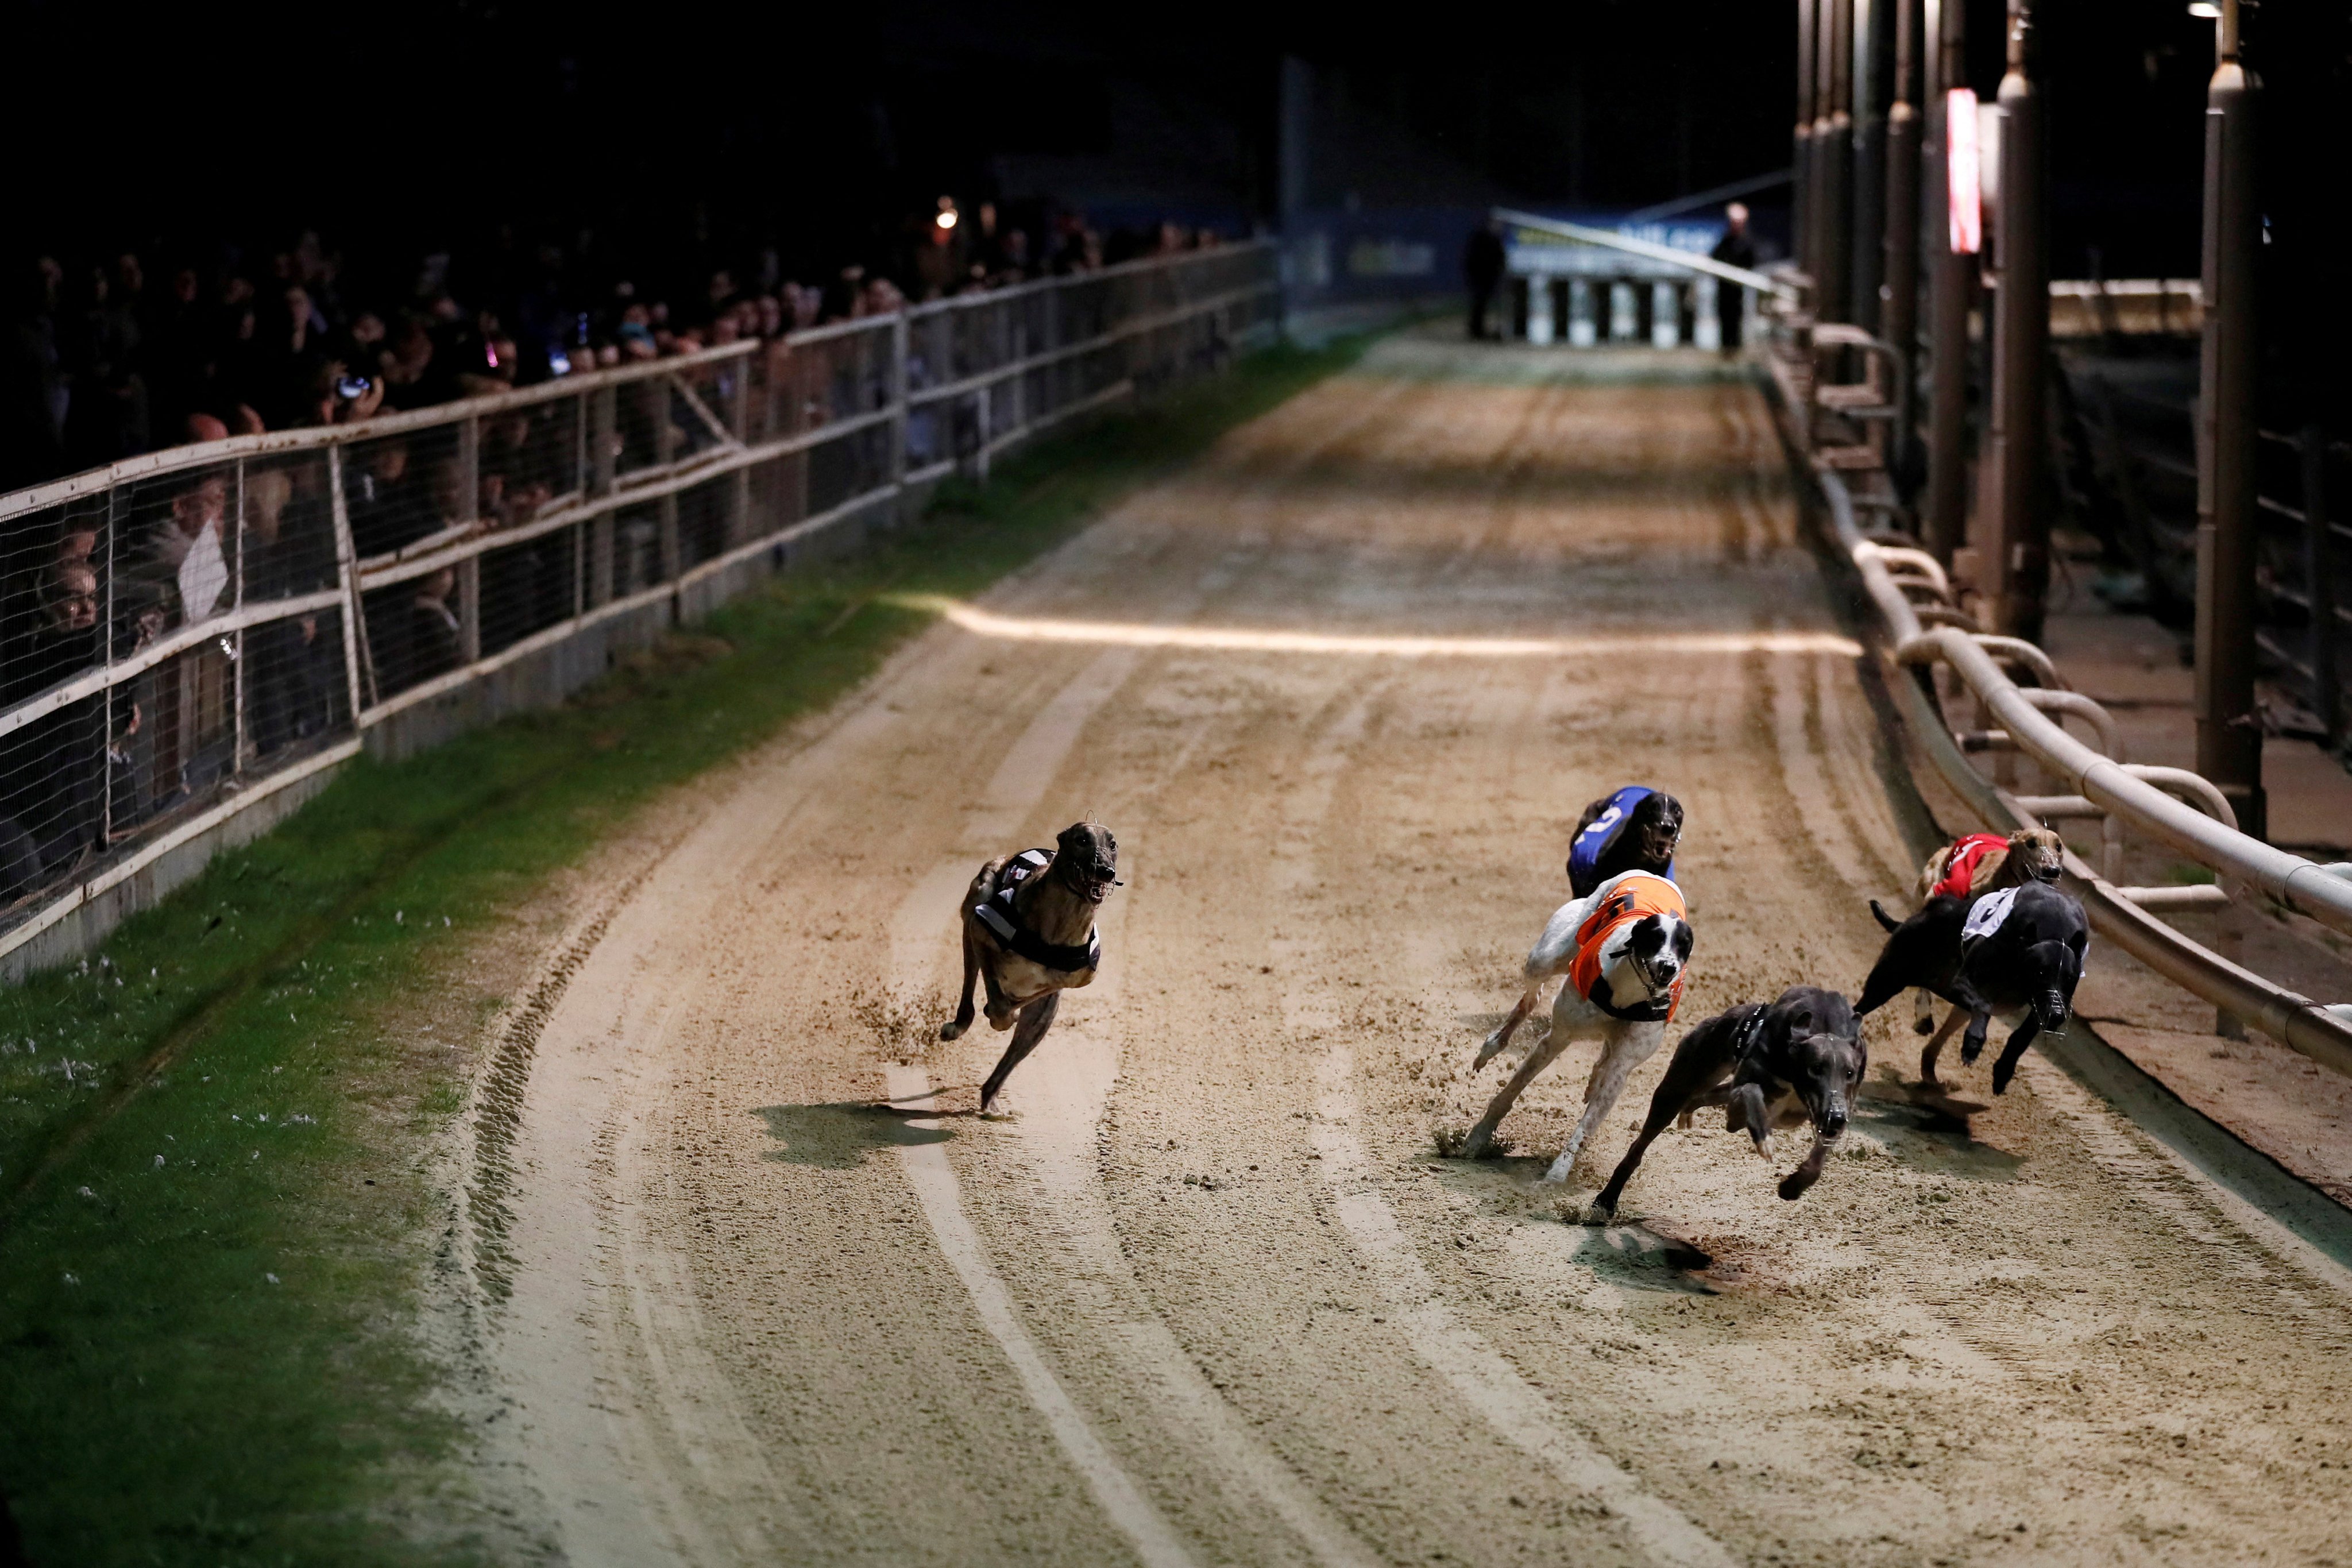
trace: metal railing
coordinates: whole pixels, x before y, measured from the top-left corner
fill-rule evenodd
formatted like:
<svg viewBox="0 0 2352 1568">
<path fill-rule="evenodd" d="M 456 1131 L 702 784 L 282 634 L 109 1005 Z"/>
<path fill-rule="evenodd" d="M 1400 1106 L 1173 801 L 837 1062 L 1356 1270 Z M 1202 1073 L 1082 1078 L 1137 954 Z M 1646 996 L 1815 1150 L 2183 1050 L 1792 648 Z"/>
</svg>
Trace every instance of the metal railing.
<svg viewBox="0 0 2352 1568">
<path fill-rule="evenodd" d="M 2086 820 L 2100 824 L 2100 863 L 2095 868 L 2069 848 L 2064 866 L 2095 932 L 2217 1008 L 2217 1032 L 2236 1037 L 2247 1024 L 2333 1070 L 2352 1077 L 2352 1009 L 2316 1003 L 2241 965 L 2245 912 L 2257 899 L 2352 935 L 2352 863 L 2323 866 L 2240 832 L 2230 803 L 2212 783 L 2188 770 L 2128 763 L 2115 720 L 2090 696 L 2069 689 L 2047 653 L 2029 641 L 1981 633 L 1935 556 L 1890 527 L 1864 528 L 1856 512 L 1873 510 L 1889 521 L 1900 513 L 1885 468 L 1885 438 L 1843 406 L 1829 361 L 1837 349 L 1892 352 L 1855 329 L 1816 329 L 1798 311 L 1777 323 L 1764 358 L 1785 436 L 1822 497 L 1837 545 L 1852 561 L 1884 625 L 1887 688 L 1911 732 L 1942 777 L 1986 827 L 2000 833 Z M 2126 831 L 2145 837 L 2214 874 L 2212 883 L 2145 888 L 2123 884 Z M 1976 710 L 1973 725 L 1950 724 L 1927 670 L 1947 668 Z M 2055 783 L 2051 794 L 2015 793 L 2015 759 L 2033 762 Z M 2212 916 L 2214 946 L 2206 947 L 2158 915 Z M 2092 728 L 2100 744 L 2087 745 L 2063 726 L 2069 716 Z M 1994 777 L 1978 771 L 1970 752 L 1994 757 Z M 2019 685 L 2009 670 L 2025 671 L 2035 684 Z"/>
<path fill-rule="evenodd" d="M 344 426 L 247 437 L 163 451 L 0 497 L 0 957 L 230 817 L 352 755 L 384 721 L 633 613 L 689 618 L 723 597 L 729 568 L 787 557 L 803 542 L 958 470 L 980 476 L 1009 447 L 1084 413 L 1220 365 L 1278 329 L 1276 248 L 1257 242 L 1144 261 L 621 368 Z"/>
</svg>

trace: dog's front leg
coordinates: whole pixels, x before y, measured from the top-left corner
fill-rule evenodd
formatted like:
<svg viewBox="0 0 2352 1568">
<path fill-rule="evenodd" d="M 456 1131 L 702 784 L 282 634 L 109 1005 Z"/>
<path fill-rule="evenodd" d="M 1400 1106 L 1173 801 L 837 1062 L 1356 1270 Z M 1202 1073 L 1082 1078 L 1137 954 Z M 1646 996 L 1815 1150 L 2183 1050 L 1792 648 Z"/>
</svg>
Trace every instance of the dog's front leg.
<svg viewBox="0 0 2352 1568">
<path fill-rule="evenodd" d="M 940 1037 L 944 1042 L 957 1039 L 968 1029 L 974 1018 L 974 1000 L 975 985 L 982 969 L 979 952 L 968 930 L 962 940 L 963 973 L 960 1003 L 953 1020 L 942 1027 Z"/>
<path fill-rule="evenodd" d="M 1495 1095 L 1485 1116 L 1468 1133 L 1461 1149 L 1463 1158 L 1479 1159 L 1511 1107 L 1529 1085 L 1553 1061 L 1568 1043 L 1566 1032 L 1556 1027 L 1545 1042 L 1530 1051 L 1510 1080 Z"/>
<path fill-rule="evenodd" d="M 1779 1195 L 1785 1200 L 1794 1201 L 1820 1179 L 1827 1158 L 1840 1140 L 1822 1134 L 1817 1127 L 1814 1142 L 1805 1160 L 1799 1168 L 1781 1179 L 1778 1186 Z"/>
<path fill-rule="evenodd" d="M 983 1113 L 991 1108 L 1013 1071 L 1045 1037 L 1056 1015 L 1060 992 L 1056 990 L 1033 1001 L 1019 1010 L 1017 1027 L 1008 1047 L 982 1087 L 980 1107 Z"/>
<path fill-rule="evenodd" d="M 1542 1179 L 1549 1183 L 1565 1182 L 1582 1146 L 1612 1108 L 1632 1071 L 1655 1053 L 1664 1041 L 1663 1023 L 1630 1023 L 1612 1029 L 1585 1089 L 1586 1106 L 1564 1147 Z"/>
<path fill-rule="evenodd" d="M 1997 1096 L 2005 1092 L 2024 1053 L 2038 1037 L 2041 1027 L 2038 1018 L 2029 1010 L 2025 1020 L 2009 1038 L 1994 1066 L 1992 1073 L 1992 1089 Z"/>
</svg>

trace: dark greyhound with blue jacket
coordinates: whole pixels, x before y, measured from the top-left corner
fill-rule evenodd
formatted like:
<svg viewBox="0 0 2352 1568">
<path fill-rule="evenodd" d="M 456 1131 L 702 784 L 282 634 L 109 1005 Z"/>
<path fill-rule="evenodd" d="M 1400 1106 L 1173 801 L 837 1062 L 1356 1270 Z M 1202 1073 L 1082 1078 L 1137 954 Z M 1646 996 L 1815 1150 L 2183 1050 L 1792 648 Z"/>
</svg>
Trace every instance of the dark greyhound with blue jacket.
<svg viewBox="0 0 2352 1568">
<path fill-rule="evenodd" d="M 1573 897 L 1587 898 L 1603 882 L 1628 870 L 1642 870 L 1674 880 L 1673 859 L 1684 822 L 1684 808 L 1674 796 L 1647 786 L 1624 786 L 1586 806 L 1573 837 L 1567 869 Z"/>
</svg>

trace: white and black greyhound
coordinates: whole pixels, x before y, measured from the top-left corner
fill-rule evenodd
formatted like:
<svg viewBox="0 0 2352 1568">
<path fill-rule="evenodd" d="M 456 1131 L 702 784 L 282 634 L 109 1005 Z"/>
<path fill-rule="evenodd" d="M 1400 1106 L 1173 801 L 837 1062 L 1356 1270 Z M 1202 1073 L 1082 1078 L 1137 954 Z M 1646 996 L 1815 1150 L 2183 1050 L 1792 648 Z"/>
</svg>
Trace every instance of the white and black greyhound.
<svg viewBox="0 0 2352 1568">
<path fill-rule="evenodd" d="M 1544 984 L 1558 976 L 1566 980 L 1552 1005 L 1550 1028 L 1500 1091 L 1461 1146 L 1463 1157 L 1480 1158 L 1517 1098 L 1574 1040 L 1599 1038 L 1603 1047 L 1586 1086 L 1584 1111 L 1543 1180 L 1564 1182 L 1579 1152 L 1619 1097 L 1631 1072 L 1658 1050 L 1680 994 L 1695 940 L 1684 900 L 1674 882 L 1648 871 L 1632 870 L 1609 878 L 1590 895 L 1562 905 L 1551 917 L 1523 965 L 1523 994 L 1507 1019 L 1484 1041 L 1474 1064 L 1474 1073 L 1501 1051 L 1533 1010 Z"/>
</svg>

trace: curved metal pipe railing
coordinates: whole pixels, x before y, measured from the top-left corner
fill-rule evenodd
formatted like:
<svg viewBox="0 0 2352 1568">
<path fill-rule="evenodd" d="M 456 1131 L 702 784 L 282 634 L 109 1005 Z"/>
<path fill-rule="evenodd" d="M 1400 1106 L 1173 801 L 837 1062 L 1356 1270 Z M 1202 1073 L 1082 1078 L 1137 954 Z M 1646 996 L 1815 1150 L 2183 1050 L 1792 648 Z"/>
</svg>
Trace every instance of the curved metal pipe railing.
<svg viewBox="0 0 2352 1568">
<path fill-rule="evenodd" d="M 2352 878 L 2237 832 L 2225 798 L 2208 781 L 2184 770 L 2126 764 L 2070 735 L 2045 708 L 2081 714 L 2111 741 L 2114 722 L 2092 700 L 2075 693 L 2018 687 L 2000 667 L 2004 658 L 2048 670 L 2047 656 L 2009 638 L 1985 637 L 1951 625 L 1926 626 L 1914 603 L 1888 566 L 1916 552 L 1872 542 L 1856 525 L 1852 497 L 1839 473 L 1815 473 L 1838 545 L 1851 559 L 1887 634 L 1891 691 L 1916 741 L 1948 785 L 1990 828 L 2005 833 L 2042 825 L 2042 818 L 2100 816 L 2108 826 L 2125 824 L 2216 874 L 2218 885 L 2141 889 L 2116 885 L 2116 856 L 2096 869 L 2068 850 L 2065 868 L 2095 931 L 2167 978 L 2326 1068 L 2352 1077 L 2352 1022 L 2193 941 L 2150 912 L 2156 909 L 2226 910 L 2250 889 L 2336 931 L 2352 934 Z M 1913 669 L 1939 662 L 1953 669 L 2015 746 L 2074 792 L 2072 796 L 2021 797 L 1984 777 L 1971 763 Z"/>
</svg>

